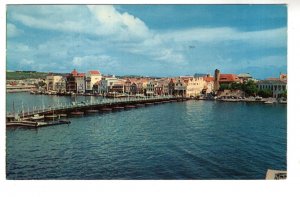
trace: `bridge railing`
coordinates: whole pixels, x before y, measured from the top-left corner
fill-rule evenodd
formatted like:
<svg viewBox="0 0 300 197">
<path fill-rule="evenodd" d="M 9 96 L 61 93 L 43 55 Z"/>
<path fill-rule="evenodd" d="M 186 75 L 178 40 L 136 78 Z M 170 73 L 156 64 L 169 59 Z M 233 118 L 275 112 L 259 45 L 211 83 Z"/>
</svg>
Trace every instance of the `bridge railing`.
<svg viewBox="0 0 300 197">
<path fill-rule="evenodd" d="M 128 102 L 139 101 L 156 100 L 165 99 L 176 98 L 173 96 L 167 95 L 165 96 L 149 96 L 137 98 L 135 97 L 129 97 L 121 98 L 107 99 L 105 98 L 101 100 L 92 101 L 87 103 L 79 103 L 81 102 L 75 103 L 65 103 L 65 105 L 62 103 L 57 104 L 53 106 L 49 106 L 47 109 L 45 106 L 34 106 L 32 111 L 29 111 L 29 107 L 28 110 L 19 112 L 18 115 L 22 117 L 23 116 L 30 116 L 39 113 L 45 113 L 60 110 L 68 110 L 73 108 L 82 107 L 86 107 L 94 105 L 106 104 L 110 104 Z M 12 115 L 15 113 L 9 112 L 7 112 L 7 115 Z"/>
</svg>

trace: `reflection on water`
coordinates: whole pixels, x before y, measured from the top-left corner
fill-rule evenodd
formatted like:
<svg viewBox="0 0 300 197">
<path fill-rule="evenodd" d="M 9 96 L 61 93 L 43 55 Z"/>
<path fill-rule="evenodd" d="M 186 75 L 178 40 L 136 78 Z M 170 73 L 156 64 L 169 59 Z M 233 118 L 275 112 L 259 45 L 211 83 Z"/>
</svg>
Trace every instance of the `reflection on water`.
<svg viewBox="0 0 300 197">
<path fill-rule="evenodd" d="M 72 124 L 40 128 L 36 130 L 21 129 L 7 130 L 6 147 L 6 173 L 8 179 L 264 179 L 267 169 L 286 169 L 286 146 L 287 114 L 285 105 L 272 105 L 237 103 L 225 103 L 205 101 L 187 101 L 189 102 L 168 103 L 124 111 L 86 116 L 79 118 L 70 118 Z M 70 98 L 49 96 L 38 96 L 34 98 L 30 95 L 23 94 L 24 103 L 32 104 L 42 98 L 49 103 L 53 103 L 58 99 L 63 102 L 70 101 Z M 10 95 L 7 104 L 12 103 L 12 97 L 15 101 L 22 99 Z M 98 99 L 89 96 L 88 99 Z"/>
</svg>

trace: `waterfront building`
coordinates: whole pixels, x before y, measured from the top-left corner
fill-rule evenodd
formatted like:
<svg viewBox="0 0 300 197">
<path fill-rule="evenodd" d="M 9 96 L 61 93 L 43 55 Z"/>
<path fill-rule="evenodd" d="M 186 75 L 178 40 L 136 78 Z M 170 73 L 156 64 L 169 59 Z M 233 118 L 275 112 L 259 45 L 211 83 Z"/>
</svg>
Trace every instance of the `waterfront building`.
<svg viewBox="0 0 300 197">
<path fill-rule="evenodd" d="M 175 82 L 174 84 L 175 79 L 171 78 L 168 84 L 169 94 L 170 95 L 174 95 L 175 93 Z"/>
<path fill-rule="evenodd" d="M 75 93 L 77 90 L 76 81 L 75 79 L 75 75 L 76 77 L 78 73 L 75 68 L 71 73 L 66 76 L 66 90 L 67 92 L 71 92 Z"/>
<path fill-rule="evenodd" d="M 203 94 L 208 94 L 213 92 L 214 90 L 214 83 L 215 85 L 214 81 L 214 77 L 211 77 L 210 75 L 206 75 L 208 76 L 203 77 L 204 82 L 205 80 L 205 85 L 202 91 Z"/>
<path fill-rule="evenodd" d="M 57 91 L 58 84 L 62 78 L 62 76 L 55 75 L 51 74 L 50 73 L 47 77 L 46 75 L 46 82 L 45 80 L 46 86 L 46 90 L 49 91 Z"/>
<path fill-rule="evenodd" d="M 287 74 L 280 74 L 280 78 L 278 78 L 282 81 L 287 81 Z"/>
<path fill-rule="evenodd" d="M 56 90 L 59 92 L 66 92 L 66 77 L 62 77 L 56 84 Z"/>
<path fill-rule="evenodd" d="M 160 80 L 156 81 L 156 82 L 154 86 L 154 95 L 163 95 L 163 80 Z"/>
<path fill-rule="evenodd" d="M 242 83 L 253 79 L 253 77 L 248 73 L 242 73 L 236 76 L 241 80 Z"/>
<path fill-rule="evenodd" d="M 287 75 L 285 74 L 280 74 L 279 78 L 269 78 L 265 80 L 262 80 L 257 83 L 257 86 L 259 90 L 271 90 L 272 92 L 273 97 L 278 98 L 280 94 L 283 94 L 286 90 L 287 92 Z"/>
<path fill-rule="evenodd" d="M 170 95 L 169 84 L 171 79 L 167 78 L 166 79 L 162 79 L 161 84 L 162 82 L 162 95 Z"/>
<path fill-rule="evenodd" d="M 150 82 L 149 80 L 146 86 L 146 95 L 149 96 L 153 96 L 155 92 L 154 91 L 155 81 L 154 80 L 150 80 Z"/>
<path fill-rule="evenodd" d="M 83 73 L 78 73 L 78 74 L 73 77 L 75 77 L 76 89 L 76 93 L 85 93 L 85 74 Z"/>
<path fill-rule="evenodd" d="M 186 91 L 189 78 L 177 78 L 174 83 L 174 95 L 177 96 L 181 96 L 185 97 L 186 95 Z"/>
<path fill-rule="evenodd" d="M 233 83 L 239 83 L 241 82 L 241 78 L 240 80 L 239 77 L 235 74 L 221 74 L 219 70 L 217 69 L 215 70 L 214 83 L 214 90 L 217 91 L 219 90 L 220 86 L 220 85 L 224 84 L 225 85 L 229 85 Z"/>
<path fill-rule="evenodd" d="M 94 86 L 96 83 L 97 82 L 101 80 L 101 74 L 100 72 L 96 70 L 91 70 L 93 71 L 88 71 L 86 74 L 86 76 L 85 83 L 86 81 L 85 90 L 87 93 L 97 92 L 99 90 L 95 87 Z"/>
<path fill-rule="evenodd" d="M 186 96 L 189 97 L 195 97 L 200 96 L 200 95 L 206 84 L 206 83 L 203 78 L 204 77 L 192 77 L 194 78 L 189 78 L 186 89 Z"/>
<path fill-rule="evenodd" d="M 112 86 L 110 86 L 110 91 L 108 92 L 116 93 L 120 93 L 124 94 L 125 90 L 125 81 L 121 79 L 119 79 L 115 81 L 114 82 Z"/>
<path fill-rule="evenodd" d="M 112 86 L 120 80 L 118 79 L 114 76 L 103 76 L 99 83 L 98 90 L 99 93 L 106 95 L 110 92 L 111 92 Z"/>
</svg>

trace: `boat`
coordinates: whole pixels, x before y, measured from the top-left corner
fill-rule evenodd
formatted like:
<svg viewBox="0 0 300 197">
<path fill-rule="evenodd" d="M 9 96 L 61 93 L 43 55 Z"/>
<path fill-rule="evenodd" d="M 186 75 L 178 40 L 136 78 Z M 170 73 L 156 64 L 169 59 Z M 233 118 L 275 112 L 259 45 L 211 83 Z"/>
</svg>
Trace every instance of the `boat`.
<svg viewBox="0 0 300 197">
<path fill-rule="evenodd" d="M 124 109 L 124 107 L 118 106 L 112 108 L 115 110 L 120 110 Z"/>
<path fill-rule="evenodd" d="M 51 115 L 48 115 L 44 116 L 44 118 L 49 120 L 50 119 L 55 119 L 59 117 L 55 114 Z"/>
<path fill-rule="evenodd" d="M 100 110 L 91 109 L 90 110 L 86 110 L 86 113 L 98 113 L 99 111 Z"/>
<path fill-rule="evenodd" d="M 44 119 L 44 115 L 40 116 L 39 114 L 36 114 L 32 117 L 30 117 L 30 120 L 39 120 Z"/>
<path fill-rule="evenodd" d="M 129 109 L 136 108 L 136 106 L 134 105 L 127 105 L 126 104 L 125 109 Z"/>
<path fill-rule="evenodd" d="M 275 102 L 271 101 L 265 101 L 264 104 L 273 104 Z"/>
<path fill-rule="evenodd" d="M 105 112 L 113 111 L 112 110 L 112 108 L 103 108 L 101 109 L 100 110 L 100 111 Z"/>
<path fill-rule="evenodd" d="M 78 111 L 71 112 L 71 115 L 76 116 L 80 116 L 84 115 L 84 112 L 79 111 Z"/>
</svg>

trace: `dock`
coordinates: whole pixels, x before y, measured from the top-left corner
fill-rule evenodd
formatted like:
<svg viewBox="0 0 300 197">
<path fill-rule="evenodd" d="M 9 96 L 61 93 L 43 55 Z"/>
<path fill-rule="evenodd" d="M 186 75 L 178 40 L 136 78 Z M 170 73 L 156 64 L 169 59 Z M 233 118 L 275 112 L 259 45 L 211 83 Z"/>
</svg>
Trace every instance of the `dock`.
<svg viewBox="0 0 300 197">
<path fill-rule="evenodd" d="M 60 121 L 47 122 L 43 122 L 27 121 L 15 121 L 7 122 L 6 125 L 8 127 L 21 127 L 19 126 L 23 127 L 36 128 L 40 127 L 51 126 L 65 124 L 69 124 L 72 122 L 65 120 L 58 120 Z"/>
<path fill-rule="evenodd" d="M 277 170 L 268 169 L 266 175 L 266 180 L 282 180 L 287 178 L 287 171 Z"/>
</svg>

